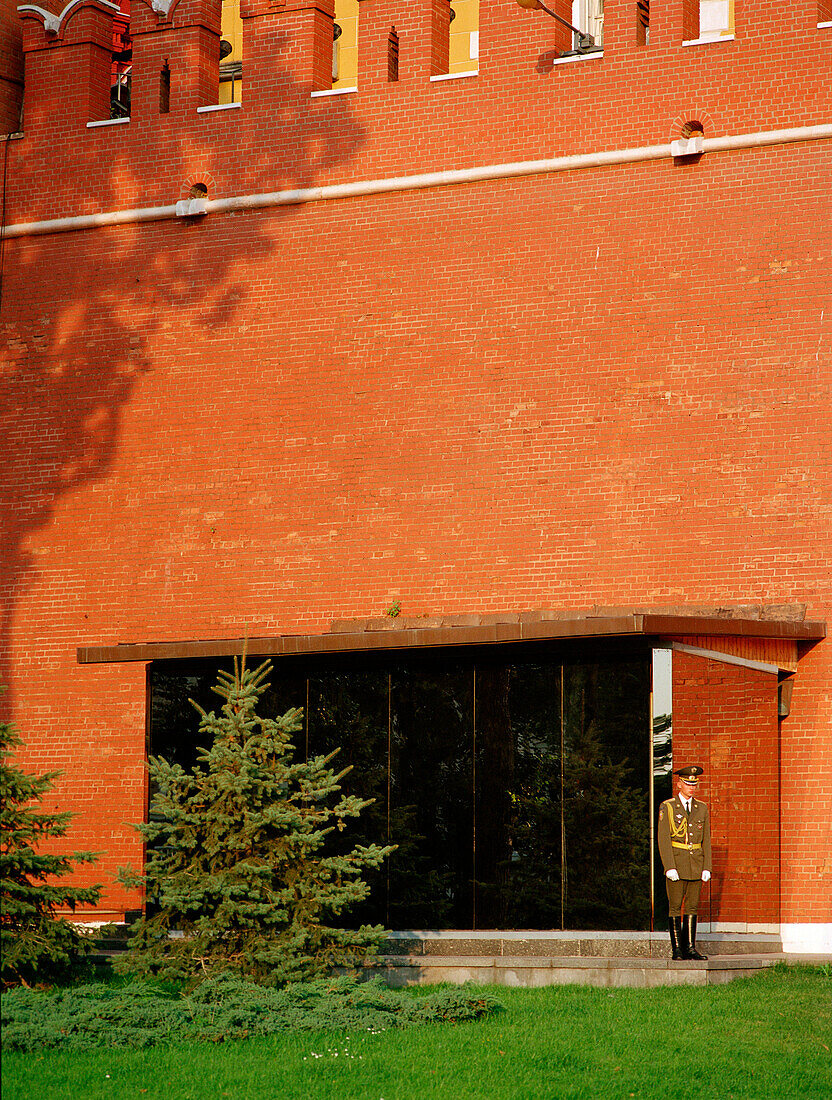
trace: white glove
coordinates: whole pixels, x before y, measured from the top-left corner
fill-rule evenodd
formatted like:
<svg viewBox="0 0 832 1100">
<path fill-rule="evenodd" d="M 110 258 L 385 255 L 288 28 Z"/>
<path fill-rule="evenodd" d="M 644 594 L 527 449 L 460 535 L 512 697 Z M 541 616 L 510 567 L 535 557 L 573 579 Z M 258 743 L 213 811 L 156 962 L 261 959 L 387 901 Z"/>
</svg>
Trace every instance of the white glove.
<svg viewBox="0 0 832 1100">
<path fill-rule="evenodd" d="M 703 883 L 708 883 L 711 877 L 711 872 L 708 870 L 703 870 L 701 877 Z"/>
<path fill-rule="evenodd" d="M 674 867 L 666 871 L 666 876 L 669 880 L 674 882 L 679 880 L 679 876 L 678 872 Z"/>
</svg>

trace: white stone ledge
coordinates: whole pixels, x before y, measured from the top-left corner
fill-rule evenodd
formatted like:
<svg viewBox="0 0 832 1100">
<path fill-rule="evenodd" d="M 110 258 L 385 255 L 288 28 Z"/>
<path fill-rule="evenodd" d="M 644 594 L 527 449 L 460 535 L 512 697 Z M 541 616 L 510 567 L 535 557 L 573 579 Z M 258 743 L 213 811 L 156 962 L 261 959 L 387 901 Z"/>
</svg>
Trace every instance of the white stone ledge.
<svg viewBox="0 0 832 1100">
<path fill-rule="evenodd" d="M 715 37 L 701 37 L 694 40 L 686 40 L 681 43 L 682 47 L 731 42 L 735 41 L 735 36 L 732 34 Z"/>
<path fill-rule="evenodd" d="M 459 72 L 444 74 L 440 74 L 434 75 L 429 78 L 431 82 L 436 82 L 474 77 L 479 75 L 478 70 L 468 70 Z"/>
<path fill-rule="evenodd" d="M 240 109 L 242 105 L 240 102 L 233 102 L 225 104 L 217 104 L 207 105 L 196 108 L 196 113 L 207 113 L 235 109 Z"/>
<path fill-rule="evenodd" d="M 94 128 L 111 126 L 128 123 L 130 122 L 130 116 L 126 117 L 86 122 L 86 128 Z"/>
<path fill-rule="evenodd" d="M 310 95 L 312 98 L 321 97 L 334 96 L 354 93 L 358 91 L 357 86 L 350 86 L 350 87 L 326 89 L 311 92 Z"/>
<path fill-rule="evenodd" d="M 776 923 L 720 922 L 699 921 L 698 928 L 700 933 L 710 934 L 715 938 L 722 936 L 733 939 L 743 935 L 750 938 L 762 936 L 779 939 L 780 925 Z"/>
<path fill-rule="evenodd" d="M 789 924 L 783 923 L 781 927 L 781 934 L 784 952 L 801 954 L 832 953 L 832 923 Z"/>
<path fill-rule="evenodd" d="M 561 65 L 582 62 L 592 60 L 602 60 L 605 52 L 603 51 L 583 54 L 577 54 L 554 59 L 552 65 Z"/>
<path fill-rule="evenodd" d="M 817 22 L 817 29 L 828 29 L 832 28 L 832 21 L 825 21 L 823 22 Z"/>
</svg>

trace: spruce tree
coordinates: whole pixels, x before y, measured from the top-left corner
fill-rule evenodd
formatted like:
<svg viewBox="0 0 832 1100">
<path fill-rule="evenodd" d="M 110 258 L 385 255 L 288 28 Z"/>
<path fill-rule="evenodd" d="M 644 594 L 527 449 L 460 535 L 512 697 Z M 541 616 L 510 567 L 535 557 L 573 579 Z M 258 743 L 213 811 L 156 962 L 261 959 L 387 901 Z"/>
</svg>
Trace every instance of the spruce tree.
<svg viewBox="0 0 832 1100">
<path fill-rule="evenodd" d="M 96 905 L 101 893 L 100 886 L 76 887 L 53 882 L 73 872 L 76 864 L 95 862 L 96 856 L 89 852 L 76 852 L 69 855 L 49 854 L 37 851 L 44 841 L 64 837 L 73 814 L 39 812 L 36 805 L 52 787 L 60 772 L 53 771 L 39 775 L 25 773 L 9 761 L 21 740 L 9 723 L 0 722 L 0 934 L 2 950 L 1 974 L 3 987 L 68 976 L 76 962 L 89 951 L 87 941 L 68 921 L 54 915 L 57 908 L 73 909 L 80 903 Z"/>
<path fill-rule="evenodd" d="M 379 925 L 346 931 L 336 926 L 340 913 L 369 894 L 361 872 L 379 866 L 392 848 L 359 844 L 340 854 L 326 854 L 327 839 L 334 830 L 340 831 L 370 803 L 340 792 L 340 782 L 350 769 L 336 773 L 330 765 L 337 751 L 305 761 L 295 761 L 292 735 L 301 729 L 301 711 L 296 708 L 273 720 L 258 716 L 257 707 L 272 666 L 268 661 L 252 672 L 241 660 L 232 673 L 220 672 L 214 690 L 224 701 L 219 714 L 194 705 L 201 715 L 199 731 L 204 741 L 192 772 L 157 756 L 150 759 L 151 803 L 148 823 L 137 826 L 147 849 L 144 875 L 123 872 L 124 881 L 145 886 L 146 912 L 135 925 L 128 953 L 117 963 L 119 970 L 180 980 L 204 977 L 230 970 L 267 985 L 310 978 L 334 965 L 353 965 L 375 950 L 384 931 Z"/>
</svg>

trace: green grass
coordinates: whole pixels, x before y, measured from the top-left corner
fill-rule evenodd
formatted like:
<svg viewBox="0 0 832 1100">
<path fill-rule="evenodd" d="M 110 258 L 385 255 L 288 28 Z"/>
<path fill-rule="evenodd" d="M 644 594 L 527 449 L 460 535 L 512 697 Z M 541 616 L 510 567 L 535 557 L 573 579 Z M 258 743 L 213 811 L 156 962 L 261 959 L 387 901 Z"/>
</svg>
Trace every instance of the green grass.
<svg viewBox="0 0 832 1100">
<path fill-rule="evenodd" d="M 780 966 L 754 977 L 715 987 L 642 990 L 553 987 L 538 990 L 494 989 L 507 1010 L 480 1023 L 429 1026 L 377 1034 L 307 1033 L 233 1042 L 77 1053 L 11 1054 L 3 1058 L 3 1100 L 95 1100 L 99 1098 L 165 1100 L 412 1100 L 538 1100 L 553 1098 L 706 1098 L 756 1100 L 832 1097 L 832 977 L 827 967 Z"/>
</svg>

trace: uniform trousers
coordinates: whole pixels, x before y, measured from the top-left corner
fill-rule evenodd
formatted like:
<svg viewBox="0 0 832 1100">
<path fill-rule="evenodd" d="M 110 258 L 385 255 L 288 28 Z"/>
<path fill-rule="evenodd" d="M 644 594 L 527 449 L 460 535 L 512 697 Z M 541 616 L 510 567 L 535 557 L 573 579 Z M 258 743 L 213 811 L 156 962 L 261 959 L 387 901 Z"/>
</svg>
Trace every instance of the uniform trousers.
<svg viewBox="0 0 832 1100">
<path fill-rule="evenodd" d="M 686 915 L 691 916 L 697 915 L 702 883 L 701 878 L 693 880 L 680 879 L 674 882 L 666 878 L 666 885 L 669 904 L 669 917 L 676 917 L 681 916 L 683 903 Z"/>
</svg>

